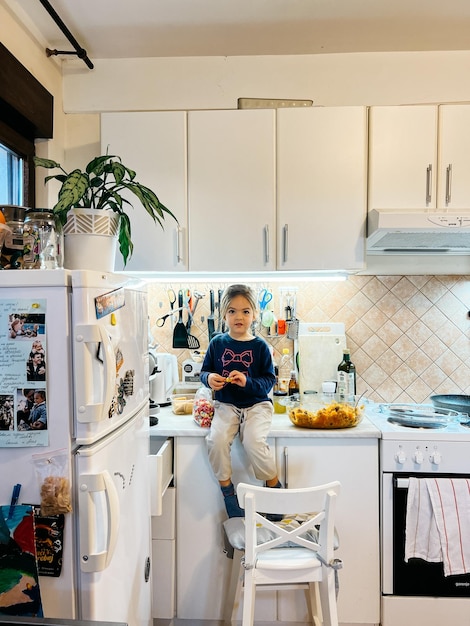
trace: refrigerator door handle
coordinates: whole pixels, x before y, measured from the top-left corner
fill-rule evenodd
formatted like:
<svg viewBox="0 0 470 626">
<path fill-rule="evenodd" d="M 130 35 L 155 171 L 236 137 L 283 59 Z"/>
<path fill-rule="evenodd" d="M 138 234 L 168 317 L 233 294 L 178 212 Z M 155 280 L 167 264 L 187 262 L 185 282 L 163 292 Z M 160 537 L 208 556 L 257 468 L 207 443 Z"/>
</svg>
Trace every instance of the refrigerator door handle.
<svg viewBox="0 0 470 626">
<path fill-rule="evenodd" d="M 89 324 L 87 325 L 76 325 L 74 332 L 75 354 L 74 367 L 75 371 L 76 389 L 75 405 L 76 409 L 76 418 L 78 422 L 85 423 L 97 422 L 108 419 L 109 411 L 114 397 L 116 381 L 116 358 L 111 340 L 105 328 L 98 324 Z M 103 350 L 104 383 L 103 396 L 105 400 L 101 403 L 93 403 L 89 400 L 93 389 L 96 383 L 93 379 L 93 371 L 91 365 L 92 356 L 88 347 L 89 343 L 101 343 Z"/>
<path fill-rule="evenodd" d="M 79 478 L 79 513 L 80 543 L 80 555 L 81 571 L 86 572 L 96 572 L 104 570 L 111 561 L 117 543 L 119 523 L 119 501 L 117 491 L 109 472 L 105 471 L 98 474 L 81 474 Z"/>
</svg>

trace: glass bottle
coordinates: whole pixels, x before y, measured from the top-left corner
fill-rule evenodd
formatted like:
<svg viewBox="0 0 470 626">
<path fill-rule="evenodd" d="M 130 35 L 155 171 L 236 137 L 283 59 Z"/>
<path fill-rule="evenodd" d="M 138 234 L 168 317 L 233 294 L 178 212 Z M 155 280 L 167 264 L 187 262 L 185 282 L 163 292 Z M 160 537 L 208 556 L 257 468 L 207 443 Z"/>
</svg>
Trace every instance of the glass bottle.
<svg viewBox="0 0 470 626">
<path fill-rule="evenodd" d="M 356 369 L 350 358 L 350 351 L 346 348 L 343 352 L 343 358 L 337 369 L 337 394 L 342 398 L 349 400 L 353 400 L 356 393 Z"/>
<path fill-rule="evenodd" d="M 293 396 L 295 394 L 299 394 L 299 385 L 297 379 L 295 370 L 291 370 L 290 375 L 290 377 L 288 385 L 288 394 L 289 396 Z"/>
</svg>

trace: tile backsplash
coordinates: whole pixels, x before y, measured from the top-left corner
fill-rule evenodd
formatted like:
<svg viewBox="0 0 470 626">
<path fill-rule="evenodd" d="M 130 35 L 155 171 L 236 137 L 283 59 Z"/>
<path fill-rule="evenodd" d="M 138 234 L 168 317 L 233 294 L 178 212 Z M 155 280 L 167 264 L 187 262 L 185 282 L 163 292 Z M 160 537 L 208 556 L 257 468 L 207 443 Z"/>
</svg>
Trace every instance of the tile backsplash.
<svg viewBox="0 0 470 626">
<path fill-rule="evenodd" d="M 350 276 L 345 282 L 297 282 L 252 284 L 255 289 L 269 287 L 273 293 L 272 309 L 279 316 L 279 302 L 288 287 L 296 296 L 296 318 L 306 322 L 343 322 L 346 328 L 347 344 L 357 371 L 357 391 L 376 401 L 395 402 L 426 402 L 433 393 L 447 393 L 470 394 L 470 276 L 410 275 L 404 276 Z M 189 350 L 173 350 L 171 317 L 159 328 L 155 326 L 156 319 L 170 311 L 167 289 L 190 289 L 204 294 L 197 307 L 190 333 L 199 339 L 202 351 L 208 345 L 207 320 L 209 313 L 209 289 L 221 290 L 226 284 L 177 284 L 149 283 L 149 314 L 151 331 L 159 350 L 177 354 L 179 365 L 191 355 Z M 285 347 L 293 348 L 293 342 L 286 337 L 268 337 L 266 328 L 259 326 L 258 332 L 272 344 L 276 361 Z"/>
</svg>

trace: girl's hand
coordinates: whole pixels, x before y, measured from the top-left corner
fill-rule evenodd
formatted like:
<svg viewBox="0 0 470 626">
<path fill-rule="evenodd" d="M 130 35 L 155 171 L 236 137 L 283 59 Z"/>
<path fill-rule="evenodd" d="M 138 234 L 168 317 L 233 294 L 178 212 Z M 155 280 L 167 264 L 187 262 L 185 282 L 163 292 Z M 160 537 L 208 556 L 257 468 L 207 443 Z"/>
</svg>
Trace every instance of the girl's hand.
<svg viewBox="0 0 470 626">
<path fill-rule="evenodd" d="M 236 370 L 233 370 L 230 374 L 229 379 L 231 380 L 223 379 L 230 383 L 241 387 L 245 387 L 246 385 L 246 379 L 247 381 L 245 374 Z"/>
<path fill-rule="evenodd" d="M 208 377 L 208 381 L 210 388 L 216 391 L 220 390 L 221 389 L 225 386 L 226 382 L 226 378 L 216 373 L 211 373 Z"/>
</svg>

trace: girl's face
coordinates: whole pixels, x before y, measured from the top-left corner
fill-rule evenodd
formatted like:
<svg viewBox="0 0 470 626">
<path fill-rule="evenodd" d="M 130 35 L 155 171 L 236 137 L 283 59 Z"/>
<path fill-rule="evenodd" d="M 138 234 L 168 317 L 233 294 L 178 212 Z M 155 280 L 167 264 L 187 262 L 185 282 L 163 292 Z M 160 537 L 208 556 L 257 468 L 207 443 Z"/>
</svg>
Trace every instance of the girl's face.
<svg viewBox="0 0 470 626">
<path fill-rule="evenodd" d="M 254 316 L 255 314 L 249 301 L 243 295 L 238 295 L 231 300 L 225 316 L 225 320 L 228 326 L 230 336 L 237 339 L 243 339 L 251 336 L 251 326 L 254 320 Z"/>
</svg>

